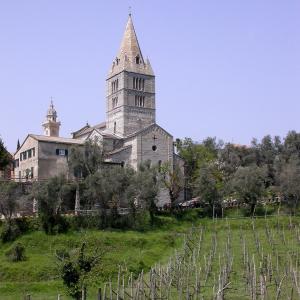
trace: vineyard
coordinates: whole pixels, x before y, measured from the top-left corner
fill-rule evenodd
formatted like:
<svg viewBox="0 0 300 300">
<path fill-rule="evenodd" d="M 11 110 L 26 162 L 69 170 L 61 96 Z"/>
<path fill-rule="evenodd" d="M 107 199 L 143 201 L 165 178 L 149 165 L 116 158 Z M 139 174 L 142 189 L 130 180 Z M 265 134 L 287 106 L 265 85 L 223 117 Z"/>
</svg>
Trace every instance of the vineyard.
<svg viewBox="0 0 300 300">
<path fill-rule="evenodd" d="M 237 299 L 300 299 L 300 227 L 298 222 L 291 218 L 282 220 L 273 219 L 245 220 L 233 221 L 217 220 L 192 227 L 184 237 L 184 243 L 182 249 L 176 251 L 166 264 L 155 264 L 148 273 L 141 272 L 136 278 L 120 265 L 117 279 L 104 284 L 98 292 L 98 299 Z"/>
</svg>

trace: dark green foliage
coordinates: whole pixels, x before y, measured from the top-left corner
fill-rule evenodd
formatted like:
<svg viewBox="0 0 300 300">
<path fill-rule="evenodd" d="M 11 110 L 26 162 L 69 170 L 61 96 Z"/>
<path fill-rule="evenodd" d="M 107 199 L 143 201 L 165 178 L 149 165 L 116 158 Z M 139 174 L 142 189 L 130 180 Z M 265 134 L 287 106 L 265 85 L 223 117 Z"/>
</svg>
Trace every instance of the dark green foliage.
<svg viewBox="0 0 300 300">
<path fill-rule="evenodd" d="M 39 216 L 42 228 L 48 234 L 53 234 L 65 232 L 68 230 L 69 225 L 67 221 L 61 214 L 65 200 L 70 191 L 70 186 L 68 185 L 64 176 L 56 176 L 51 178 L 46 182 L 36 183 L 33 187 L 31 197 L 36 199 L 38 201 L 39 211 Z"/>
<path fill-rule="evenodd" d="M 211 164 L 205 164 L 200 168 L 198 177 L 195 181 L 194 188 L 194 195 L 199 197 L 203 207 L 207 210 L 208 215 L 215 216 L 220 212 L 221 204 L 222 191 L 223 185 L 221 172 L 215 164 L 209 163 Z"/>
<path fill-rule="evenodd" d="M 290 213 L 295 214 L 297 208 L 299 204 L 300 194 L 300 159 L 295 154 L 289 158 L 289 162 L 285 164 L 282 168 L 279 178 L 280 187 L 281 191 L 284 196 L 284 201 L 291 209 Z"/>
<path fill-rule="evenodd" d="M 161 168 L 160 174 L 161 172 L 161 174 L 160 178 L 164 187 L 168 191 L 171 203 L 170 202 L 171 208 L 171 210 L 175 210 L 174 209 L 178 203 L 177 202 L 181 192 L 183 191 L 184 187 L 184 175 L 178 165 L 170 165 L 169 163 L 165 163 Z"/>
<path fill-rule="evenodd" d="M 2 228 L 0 235 L 1 241 L 4 243 L 13 241 L 21 235 L 21 231 L 19 227 L 14 223 L 16 222 L 7 222 Z"/>
<path fill-rule="evenodd" d="M 33 229 L 34 229 L 34 219 L 30 219 L 25 217 L 20 217 L 22 218 L 18 218 L 14 219 L 14 222 L 19 229 L 22 234 L 27 232 Z"/>
<path fill-rule="evenodd" d="M 143 261 L 141 260 L 140 259 L 137 263 L 130 266 L 129 271 L 130 272 L 133 274 L 133 278 L 136 279 L 137 279 L 139 275 L 142 271 L 147 272 L 149 268 L 147 268 L 147 267 Z"/>
<path fill-rule="evenodd" d="M 25 251 L 25 247 L 20 243 L 16 243 L 8 250 L 7 250 L 5 254 L 8 260 L 12 262 L 18 262 L 26 260 Z"/>
<path fill-rule="evenodd" d="M 18 207 L 18 201 L 21 197 L 22 192 L 21 187 L 18 183 L 12 181 L 8 182 L 0 180 L 0 212 L 4 217 L 6 221 L 8 221 L 12 218 Z"/>
<path fill-rule="evenodd" d="M 266 177 L 265 170 L 256 166 L 251 166 L 247 167 L 239 167 L 232 179 L 230 183 L 232 190 L 237 196 L 241 203 L 245 203 L 249 206 L 251 215 L 253 215 L 258 201 L 263 195 L 265 191 L 265 179 Z"/>
<path fill-rule="evenodd" d="M 0 139 L 0 170 L 6 169 L 4 168 L 11 162 L 11 158 L 9 154 L 9 153 L 4 145 L 4 144 L 1 138 Z"/>
<path fill-rule="evenodd" d="M 84 178 L 95 173 L 103 167 L 103 160 L 104 154 L 103 149 L 103 145 L 102 145 L 95 141 L 88 141 L 82 146 L 76 146 L 71 149 L 69 157 L 69 165 L 71 173 L 71 176 L 75 176 L 77 178 Z"/>
<path fill-rule="evenodd" d="M 98 261 L 99 263 L 100 255 L 88 255 L 86 252 L 86 244 L 82 243 L 81 247 L 78 253 L 74 253 L 73 251 L 72 255 L 66 251 L 58 250 L 56 252 L 56 256 L 60 263 L 60 267 L 61 277 L 64 283 L 67 288 L 69 294 L 75 299 L 80 299 L 81 291 L 85 284 L 85 279 L 88 274 L 92 269 Z M 95 253 L 99 252 L 96 249 Z"/>
<path fill-rule="evenodd" d="M 37 219 L 31 218 L 21 217 L 23 218 L 17 218 L 13 219 L 8 222 L 4 222 L 3 226 L 1 226 L 0 237 L 0 238 L 3 243 L 8 242 L 14 241 L 16 239 L 21 235 L 30 231 L 39 229 L 39 223 Z"/>
</svg>

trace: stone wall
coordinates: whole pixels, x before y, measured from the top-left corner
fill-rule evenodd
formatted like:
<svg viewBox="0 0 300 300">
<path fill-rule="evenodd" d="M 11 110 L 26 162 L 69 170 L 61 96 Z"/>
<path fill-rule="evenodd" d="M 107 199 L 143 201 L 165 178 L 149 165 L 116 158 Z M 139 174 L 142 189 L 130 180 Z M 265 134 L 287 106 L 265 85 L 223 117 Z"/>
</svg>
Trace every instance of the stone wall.
<svg viewBox="0 0 300 300">
<path fill-rule="evenodd" d="M 28 136 L 19 150 L 15 153 L 14 158 L 14 159 L 19 161 L 19 166 L 16 165 L 16 167 L 14 171 L 14 175 L 17 180 L 25 179 L 26 177 L 26 172 L 30 171 L 31 173 L 31 168 L 33 168 L 33 179 L 38 177 L 39 173 L 38 164 L 38 141 L 30 136 Z M 31 158 L 28 158 L 28 154 L 26 159 L 21 159 L 21 153 L 22 153 L 31 149 L 34 149 L 34 156 L 33 154 L 33 150 L 32 150 L 32 154 Z"/>
</svg>

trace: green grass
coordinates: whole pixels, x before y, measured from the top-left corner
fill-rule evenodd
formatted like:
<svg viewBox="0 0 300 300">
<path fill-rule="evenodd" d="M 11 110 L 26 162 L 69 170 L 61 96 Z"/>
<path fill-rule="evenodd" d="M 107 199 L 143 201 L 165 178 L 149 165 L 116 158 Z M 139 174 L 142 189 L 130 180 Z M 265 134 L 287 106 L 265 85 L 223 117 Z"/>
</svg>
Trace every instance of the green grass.
<svg viewBox="0 0 300 300">
<path fill-rule="evenodd" d="M 176 248 L 180 248 L 183 240 L 183 235 L 193 224 L 204 227 L 204 234 L 202 254 L 199 264 L 203 266 L 204 262 L 203 258 L 210 250 L 213 232 L 217 233 L 218 242 L 216 255 L 213 264 L 212 273 L 208 280 L 207 288 L 203 288 L 204 299 L 210 299 L 213 284 L 218 275 L 219 265 L 219 255 L 223 255 L 226 239 L 228 224 L 232 233 L 232 252 L 234 256 L 233 267 L 230 277 L 231 287 L 226 293 L 226 299 L 250 299 L 245 291 L 244 274 L 242 259 L 241 232 L 246 239 L 249 252 L 254 254 L 258 264 L 259 256 L 255 248 L 251 219 L 215 220 L 197 218 L 197 211 L 195 210 L 182 217 L 180 221 L 170 217 L 164 216 L 159 217 L 163 225 L 159 227 L 144 232 L 108 230 L 85 230 L 52 236 L 47 235 L 40 231 L 31 232 L 20 237 L 16 242 L 21 242 L 26 248 L 27 261 L 13 263 L 8 261 L 4 253 L 11 247 L 13 243 L 0 244 L 0 300 L 22 299 L 24 295 L 31 294 L 33 299 L 57 299 L 58 294 L 63 295 L 63 299 L 71 299 L 66 296 L 66 292 L 58 273 L 57 261 L 53 252 L 57 249 L 64 249 L 68 250 L 80 247 L 83 241 L 87 243 L 89 252 L 98 249 L 104 253 L 102 260 L 94 269 L 89 279 L 89 299 L 96 299 L 96 289 L 110 278 L 116 280 L 119 265 L 136 274 L 140 272 L 142 268 L 146 271 L 158 261 L 165 265 Z M 299 226 L 300 217 L 270 217 L 266 219 L 260 218 L 255 221 L 257 233 L 260 239 L 264 254 L 272 253 L 266 237 L 265 229 L 266 221 L 273 232 L 277 251 L 282 257 L 294 251 L 299 252 L 299 245 L 295 240 L 293 232 L 288 230 L 290 221 Z M 286 245 L 284 245 L 278 228 L 284 228 L 286 233 Z"/>
<path fill-rule="evenodd" d="M 115 278 L 118 271 L 118 266 L 121 265 L 137 275 L 144 267 L 147 271 L 155 262 L 166 260 L 168 256 L 172 254 L 175 247 L 181 246 L 182 240 L 182 236 L 180 233 L 185 231 L 190 226 L 190 222 L 179 222 L 172 218 L 168 217 L 159 217 L 164 224 L 158 228 L 144 232 L 130 231 L 104 230 L 86 230 L 51 236 L 47 235 L 41 231 L 37 231 L 26 234 L 17 239 L 14 243 L 21 242 L 26 248 L 27 261 L 13 263 L 8 261 L 4 253 L 14 244 L 12 243 L 0 244 L 0 299 L 20 299 L 26 294 L 30 293 L 34 299 L 56 299 L 57 294 L 66 294 L 65 290 L 59 277 L 57 261 L 55 257 L 55 249 L 61 249 L 70 250 L 81 246 L 82 242 L 86 242 L 89 251 L 94 251 L 97 249 L 104 253 L 102 260 L 96 265 L 89 281 L 94 291 L 102 283 L 110 278 Z"/>
</svg>

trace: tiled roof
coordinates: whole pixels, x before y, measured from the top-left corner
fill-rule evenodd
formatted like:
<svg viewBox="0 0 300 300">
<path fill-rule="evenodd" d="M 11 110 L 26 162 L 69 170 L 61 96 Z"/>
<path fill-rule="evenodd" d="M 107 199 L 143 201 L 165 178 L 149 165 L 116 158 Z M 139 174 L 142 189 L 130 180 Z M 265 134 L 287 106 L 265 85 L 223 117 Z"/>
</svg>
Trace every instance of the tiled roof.
<svg viewBox="0 0 300 300">
<path fill-rule="evenodd" d="M 95 129 L 97 129 L 101 131 L 105 129 L 106 128 L 106 124 L 107 123 L 103 122 L 98 124 L 94 126 L 92 126 L 88 125 L 88 124 L 80 129 L 72 133 L 74 135 L 79 137 L 79 136 L 89 133 Z"/>
<path fill-rule="evenodd" d="M 48 142 L 60 143 L 71 144 L 84 144 L 84 141 L 79 139 L 66 138 L 60 137 L 54 137 L 41 135 L 29 134 L 29 136 L 39 141 Z"/>
<path fill-rule="evenodd" d="M 110 155 L 115 154 L 127 149 L 132 148 L 132 146 L 130 145 L 128 145 L 121 148 L 117 149 L 116 149 L 112 151 L 111 151 L 107 154 Z"/>
</svg>

